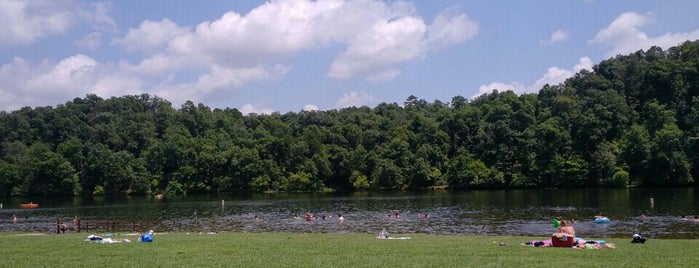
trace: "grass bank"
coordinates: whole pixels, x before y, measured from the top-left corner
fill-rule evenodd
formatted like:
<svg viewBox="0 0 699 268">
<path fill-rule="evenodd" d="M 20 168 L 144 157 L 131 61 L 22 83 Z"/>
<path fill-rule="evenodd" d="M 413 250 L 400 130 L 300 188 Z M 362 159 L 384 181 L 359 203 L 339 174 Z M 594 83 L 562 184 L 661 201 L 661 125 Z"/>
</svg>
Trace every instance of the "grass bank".
<svg viewBox="0 0 699 268">
<path fill-rule="evenodd" d="M 606 241 L 616 243 L 616 249 L 578 250 L 567 248 L 535 248 L 519 244 L 532 239 L 545 239 L 540 237 L 486 236 L 450 236 L 411 234 L 409 240 L 380 240 L 369 234 L 277 233 L 229 233 L 207 234 L 168 233 L 156 234 L 154 243 L 135 243 L 97 244 L 83 241 L 88 234 L 80 233 L 61 235 L 0 233 L 1 267 L 387 267 L 590 267 L 689 267 L 698 264 L 699 240 L 669 240 L 651 239 L 645 244 L 631 244 L 630 239 L 610 239 Z M 136 240 L 134 236 L 119 235 L 113 238 Z"/>
</svg>

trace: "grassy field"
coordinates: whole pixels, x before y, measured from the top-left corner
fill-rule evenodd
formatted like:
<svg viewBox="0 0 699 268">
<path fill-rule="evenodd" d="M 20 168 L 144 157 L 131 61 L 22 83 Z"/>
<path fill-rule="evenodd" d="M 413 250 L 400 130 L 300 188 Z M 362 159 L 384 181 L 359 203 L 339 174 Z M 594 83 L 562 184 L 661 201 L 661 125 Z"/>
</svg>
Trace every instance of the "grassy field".
<svg viewBox="0 0 699 268">
<path fill-rule="evenodd" d="M 154 243 L 128 243 L 98 244 L 83 241 L 88 234 L 78 233 L 62 235 L 6 233 L 0 233 L 0 267 L 388 267 L 614 267 L 695 267 L 698 262 L 699 240 L 667 240 L 651 239 L 645 244 L 631 244 L 630 239 L 607 239 L 608 243 L 616 243 L 616 249 L 582 250 L 566 248 L 537 248 L 520 245 L 526 241 L 545 237 L 482 236 L 448 236 L 411 234 L 409 240 L 380 240 L 369 234 L 276 233 L 220 233 L 216 234 L 156 233 Z M 136 240 L 136 236 L 120 235 L 112 238 Z"/>
</svg>

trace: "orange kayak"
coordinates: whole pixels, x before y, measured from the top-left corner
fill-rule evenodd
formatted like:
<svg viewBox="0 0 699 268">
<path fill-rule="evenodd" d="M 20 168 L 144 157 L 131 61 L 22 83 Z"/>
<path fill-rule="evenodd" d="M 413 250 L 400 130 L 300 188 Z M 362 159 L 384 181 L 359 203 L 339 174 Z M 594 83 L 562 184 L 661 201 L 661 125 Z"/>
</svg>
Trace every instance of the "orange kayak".
<svg viewBox="0 0 699 268">
<path fill-rule="evenodd" d="M 30 209 L 32 208 L 36 208 L 40 205 L 35 203 L 29 202 L 31 203 L 28 203 L 20 204 L 20 208 L 26 208 Z"/>
</svg>

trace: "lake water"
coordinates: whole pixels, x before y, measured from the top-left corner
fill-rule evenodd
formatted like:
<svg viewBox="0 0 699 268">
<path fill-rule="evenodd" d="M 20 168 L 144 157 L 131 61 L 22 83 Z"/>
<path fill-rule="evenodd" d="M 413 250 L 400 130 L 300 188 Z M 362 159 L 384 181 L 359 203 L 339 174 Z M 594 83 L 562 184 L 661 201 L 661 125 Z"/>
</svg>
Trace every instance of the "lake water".
<svg viewBox="0 0 699 268">
<path fill-rule="evenodd" d="M 509 235 L 548 236 L 555 231 L 552 225 L 552 218 L 572 219 L 578 235 L 589 238 L 630 238 L 634 232 L 642 232 L 646 237 L 699 239 L 699 223 L 691 219 L 699 213 L 699 196 L 694 188 L 676 189 L 601 189 L 567 190 L 448 191 L 359 193 L 344 194 L 330 193 L 292 193 L 210 196 L 166 197 L 161 200 L 150 197 L 110 198 L 36 199 L 1 200 L 3 207 L 0 211 L 0 231 L 42 232 L 55 233 L 57 219 L 69 224 L 75 214 L 85 223 L 92 223 L 91 229 L 96 232 L 111 231 L 98 222 L 114 221 L 117 231 L 129 232 L 136 223 L 136 229 L 153 229 L 159 232 L 305 232 L 328 233 L 361 233 L 376 234 L 383 228 L 394 234 L 423 233 L 445 235 Z M 603 211 L 612 221 L 607 224 L 594 223 L 593 216 Z M 31 201 L 41 204 L 38 209 L 19 209 L 19 204 Z M 303 218 L 308 211 L 316 217 L 309 222 Z M 429 218 L 419 218 L 418 213 L 429 213 Z M 337 219 L 340 213 L 345 219 L 343 223 Z M 12 222 L 12 215 L 16 215 L 18 221 Z M 679 220 L 685 214 L 689 221 Z M 397 213 L 400 217 L 388 217 Z"/>
</svg>

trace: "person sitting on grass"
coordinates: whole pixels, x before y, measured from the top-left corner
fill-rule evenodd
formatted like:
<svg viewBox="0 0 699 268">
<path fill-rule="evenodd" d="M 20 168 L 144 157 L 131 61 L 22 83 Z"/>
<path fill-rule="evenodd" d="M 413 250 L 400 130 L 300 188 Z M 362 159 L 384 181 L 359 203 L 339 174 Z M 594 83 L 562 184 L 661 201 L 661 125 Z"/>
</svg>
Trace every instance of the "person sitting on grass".
<svg viewBox="0 0 699 268">
<path fill-rule="evenodd" d="M 558 229 L 560 234 L 562 235 L 575 237 L 575 230 L 570 221 L 566 220 L 562 220 L 560 226 Z"/>
<path fill-rule="evenodd" d="M 560 226 L 557 226 L 558 232 L 553 234 L 551 239 L 553 247 L 567 247 L 574 246 L 575 240 L 575 231 L 570 221 L 565 220 L 560 222 Z"/>
</svg>

